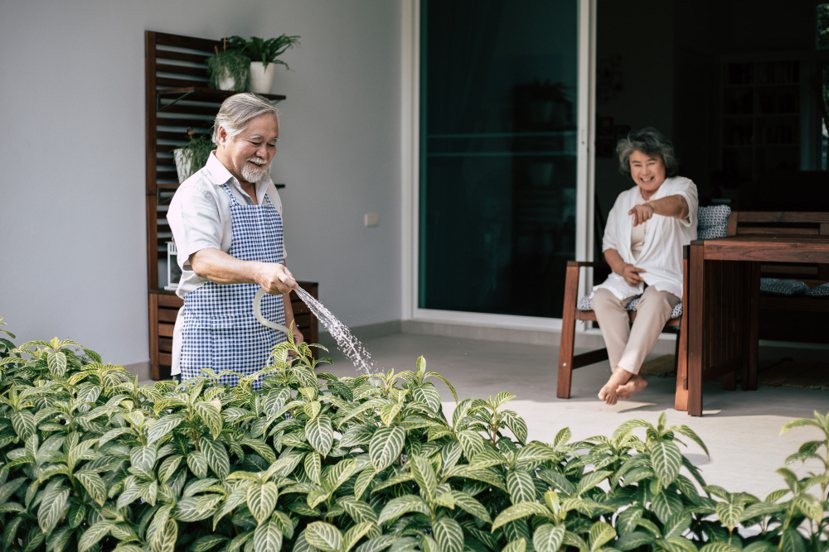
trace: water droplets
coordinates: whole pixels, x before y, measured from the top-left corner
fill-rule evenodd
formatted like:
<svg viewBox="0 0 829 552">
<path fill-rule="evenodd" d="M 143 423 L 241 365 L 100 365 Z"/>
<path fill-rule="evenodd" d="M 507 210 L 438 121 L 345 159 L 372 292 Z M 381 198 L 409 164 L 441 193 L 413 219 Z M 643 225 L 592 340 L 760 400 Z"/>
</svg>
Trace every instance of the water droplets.
<svg viewBox="0 0 829 552">
<path fill-rule="evenodd" d="M 362 343 L 351 333 L 350 329 L 339 320 L 323 305 L 301 287 L 296 287 L 295 291 L 300 299 L 306 304 L 317 319 L 329 332 L 336 342 L 339 349 L 352 363 L 358 369 L 368 375 L 374 374 L 372 357 Z"/>
</svg>

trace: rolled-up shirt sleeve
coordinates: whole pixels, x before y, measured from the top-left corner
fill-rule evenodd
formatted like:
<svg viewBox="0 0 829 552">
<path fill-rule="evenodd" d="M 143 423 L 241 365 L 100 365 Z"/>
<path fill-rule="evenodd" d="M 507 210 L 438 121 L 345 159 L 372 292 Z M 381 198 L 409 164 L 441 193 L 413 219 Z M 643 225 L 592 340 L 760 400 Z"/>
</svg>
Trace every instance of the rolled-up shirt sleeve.
<svg viewBox="0 0 829 552">
<path fill-rule="evenodd" d="M 685 179 L 680 179 L 677 191 L 673 191 L 672 194 L 681 196 L 685 199 L 688 209 L 688 214 L 687 218 L 679 219 L 684 226 L 689 227 L 693 225 L 697 221 L 698 201 L 698 194 L 696 185 L 691 180 Z"/>
<path fill-rule="evenodd" d="M 176 242 L 178 263 L 183 270 L 192 270 L 190 263 L 190 257 L 201 249 L 210 248 L 222 249 L 222 236 L 224 224 L 215 197 L 203 188 L 183 186 L 173 199 L 168 215 L 168 220 Z"/>
</svg>

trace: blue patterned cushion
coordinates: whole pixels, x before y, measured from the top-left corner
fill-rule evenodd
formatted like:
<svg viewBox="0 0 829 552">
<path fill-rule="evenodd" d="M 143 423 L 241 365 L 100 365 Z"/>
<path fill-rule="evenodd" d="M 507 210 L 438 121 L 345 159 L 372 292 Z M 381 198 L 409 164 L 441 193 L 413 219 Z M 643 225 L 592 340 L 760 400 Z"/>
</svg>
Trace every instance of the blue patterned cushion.
<svg viewBox="0 0 829 552">
<path fill-rule="evenodd" d="M 589 296 L 581 296 L 577 302 L 577 309 L 581 311 L 592 311 L 592 298 Z M 682 304 L 681 302 L 673 307 L 670 318 L 675 319 L 680 318 L 682 314 Z M 640 301 L 641 299 L 641 294 L 633 298 L 626 306 L 626 311 L 633 311 Z"/>
<path fill-rule="evenodd" d="M 760 292 L 789 296 L 796 295 L 801 295 L 807 293 L 809 289 L 807 285 L 801 281 L 792 279 L 760 278 Z"/>
<path fill-rule="evenodd" d="M 812 296 L 829 296 L 829 282 L 825 282 L 808 290 L 807 295 Z"/>
<path fill-rule="evenodd" d="M 710 239 L 722 238 L 727 236 L 727 228 L 728 218 L 731 212 L 730 206 L 726 205 L 716 205 L 712 206 L 698 207 L 698 238 L 703 240 Z"/>
</svg>

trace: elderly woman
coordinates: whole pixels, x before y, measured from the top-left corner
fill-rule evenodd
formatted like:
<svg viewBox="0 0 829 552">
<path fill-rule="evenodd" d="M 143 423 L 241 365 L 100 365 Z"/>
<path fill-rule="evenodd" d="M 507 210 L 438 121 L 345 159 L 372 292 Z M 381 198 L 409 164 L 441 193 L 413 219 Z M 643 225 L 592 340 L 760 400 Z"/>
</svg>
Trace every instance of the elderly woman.
<svg viewBox="0 0 829 552">
<path fill-rule="evenodd" d="M 648 383 L 639 373 L 643 361 L 654 345 L 674 306 L 681 301 L 683 246 L 697 237 L 697 188 L 691 180 L 677 175 L 678 165 L 671 142 L 654 128 L 645 128 L 631 133 L 617 144 L 620 172 L 630 176 L 635 185 L 619 195 L 609 215 L 603 241 L 603 254 L 612 271 L 608 279 L 593 289 L 592 304 L 607 348 L 612 374 L 598 393 L 599 399 L 611 405 L 644 389 Z M 635 322 L 630 325 L 626 307 L 631 300 L 640 295 Z"/>
</svg>

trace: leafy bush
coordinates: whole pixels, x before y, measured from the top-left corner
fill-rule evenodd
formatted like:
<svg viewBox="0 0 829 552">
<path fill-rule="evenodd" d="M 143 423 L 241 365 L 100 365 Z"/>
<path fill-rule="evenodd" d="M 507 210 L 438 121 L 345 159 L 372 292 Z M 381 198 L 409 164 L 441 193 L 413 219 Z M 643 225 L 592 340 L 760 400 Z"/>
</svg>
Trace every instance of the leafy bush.
<svg viewBox="0 0 829 552">
<path fill-rule="evenodd" d="M 706 447 L 687 426 L 666 427 L 664 417 L 655 425 L 636 420 L 624 423 L 611 435 L 572 442 L 569 429 L 561 429 L 550 444 L 527 440 L 527 424 L 506 405 L 513 395 L 461 400 L 449 420 L 444 416 L 436 382 L 452 386 L 418 359 L 415 371 L 341 378 L 320 371 L 306 344 L 284 343 L 275 348 L 260 391 L 252 390 L 253 377 L 243 378 L 237 388 L 221 387 L 214 372 L 185 386 L 166 381 L 143 387 L 123 368 L 104 363 L 97 354 L 68 340 L 33 341 L 17 347 L 4 337 L 0 351 L 0 534 L 2 549 L 154 551 L 191 550 L 403 551 L 520 550 L 702 550 L 707 551 L 826 550 L 829 421 L 825 415 L 793 422 L 785 427 L 818 426 L 825 438 L 805 443 L 789 460 L 817 462 L 822 471 L 801 479 L 788 469 L 779 470 L 787 487 L 764 498 L 705 485 L 697 469 L 679 452 L 683 437 Z"/>
</svg>

